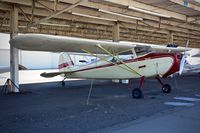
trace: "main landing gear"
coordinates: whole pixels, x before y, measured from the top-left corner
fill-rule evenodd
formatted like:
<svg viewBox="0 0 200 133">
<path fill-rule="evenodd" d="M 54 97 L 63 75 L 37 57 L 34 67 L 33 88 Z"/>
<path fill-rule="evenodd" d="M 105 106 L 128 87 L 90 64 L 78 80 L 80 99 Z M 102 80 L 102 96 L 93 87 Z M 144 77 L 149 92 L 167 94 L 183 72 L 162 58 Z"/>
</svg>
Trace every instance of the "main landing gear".
<svg viewBox="0 0 200 133">
<path fill-rule="evenodd" d="M 66 76 L 61 82 L 62 86 L 65 86 L 65 82 Z"/>
<path fill-rule="evenodd" d="M 144 84 L 144 77 L 145 79 L 144 75 L 142 78 L 141 76 L 139 87 L 132 90 L 132 97 L 138 99 L 145 97 L 144 96 L 142 89 Z M 159 77 L 158 75 L 156 78 L 161 85 L 162 87 L 162 91 L 165 93 L 170 93 L 171 91 L 171 86 L 168 84 L 164 84 Z"/>
<path fill-rule="evenodd" d="M 65 82 L 63 81 L 61 81 L 63 87 L 64 85 L 65 87 Z"/>
<path fill-rule="evenodd" d="M 159 77 L 158 75 L 156 78 L 161 85 L 162 87 L 162 91 L 165 93 L 170 93 L 171 91 L 171 86 L 168 84 L 164 84 Z"/>
<path fill-rule="evenodd" d="M 143 88 L 144 81 L 144 77 L 145 76 L 141 77 L 140 81 L 139 88 L 136 88 L 132 90 L 132 97 L 137 99 L 142 98 L 144 97 L 143 93 L 141 89 Z"/>
</svg>

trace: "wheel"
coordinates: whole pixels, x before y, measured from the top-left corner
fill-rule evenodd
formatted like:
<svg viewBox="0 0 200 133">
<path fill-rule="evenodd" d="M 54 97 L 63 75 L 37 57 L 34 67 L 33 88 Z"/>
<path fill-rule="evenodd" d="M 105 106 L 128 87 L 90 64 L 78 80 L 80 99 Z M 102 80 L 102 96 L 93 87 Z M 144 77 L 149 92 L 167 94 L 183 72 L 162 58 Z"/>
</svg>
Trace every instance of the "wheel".
<svg viewBox="0 0 200 133">
<path fill-rule="evenodd" d="M 138 88 L 136 88 L 132 90 L 132 97 L 138 99 L 143 97 L 143 92 Z"/>
<path fill-rule="evenodd" d="M 65 86 L 65 82 L 63 80 L 62 82 L 62 86 Z"/>
<path fill-rule="evenodd" d="M 164 84 L 162 88 L 162 91 L 165 93 L 170 93 L 171 91 L 171 86 L 168 84 Z"/>
</svg>

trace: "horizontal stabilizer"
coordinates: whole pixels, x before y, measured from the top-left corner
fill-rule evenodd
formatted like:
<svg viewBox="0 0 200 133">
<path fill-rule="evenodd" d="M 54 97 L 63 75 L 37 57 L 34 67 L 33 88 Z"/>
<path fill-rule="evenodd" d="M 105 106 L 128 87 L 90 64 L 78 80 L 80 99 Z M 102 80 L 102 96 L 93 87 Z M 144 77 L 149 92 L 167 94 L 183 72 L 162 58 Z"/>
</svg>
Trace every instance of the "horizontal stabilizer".
<svg viewBox="0 0 200 133">
<path fill-rule="evenodd" d="M 69 72 L 52 72 L 48 73 L 44 72 L 45 73 L 41 73 L 40 76 L 47 78 L 51 78 L 62 74 L 69 74 Z"/>
</svg>

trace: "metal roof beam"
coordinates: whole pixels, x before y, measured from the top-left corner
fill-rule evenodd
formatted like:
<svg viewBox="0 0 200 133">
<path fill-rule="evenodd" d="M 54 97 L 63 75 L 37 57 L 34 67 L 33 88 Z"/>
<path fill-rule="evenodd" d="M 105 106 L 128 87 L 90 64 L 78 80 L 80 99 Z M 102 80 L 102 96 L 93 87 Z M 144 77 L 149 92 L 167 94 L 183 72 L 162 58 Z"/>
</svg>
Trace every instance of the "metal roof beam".
<svg viewBox="0 0 200 133">
<path fill-rule="evenodd" d="M 186 0 L 168 0 L 170 1 L 177 4 L 190 8 L 197 11 L 200 11 L 200 6 L 198 6 L 188 0 L 188 1 L 187 5 L 184 5 L 185 1 Z"/>
<path fill-rule="evenodd" d="M 62 9 L 61 10 L 54 13 L 53 14 L 46 17 L 40 20 L 35 22 L 34 25 L 36 25 L 49 19 L 57 16 L 63 13 L 64 12 L 66 12 L 74 8 L 82 3 L 88 1 L 86 0 L 81 0 L 79 1 L 74 4 L 70 6 L 68 6 Z"/>
<path fill-rule="evenodd" d="M 167 10 L 157 7 L 149 5 L 135 1 L 131 0 L 122 0 L 124 1 L 120 0 L 103 0 L 106 1 L 116 4 L 124 6 L 128 7 L 126 8 L 131 7 L 139 8 L 141 9 L 150 11 L 154 12 L 168 16 L 172 17 L 173 18 L 180 19 L 178 20 L 186 21 L 187 19 L 186 20 L 186 15 L 185 15 L 178 13 Z"/>
<path fill-rule="evenodd" d="M 65 20 L 69 20 L 81 22 L 92 23 L 98 24 L 109 25 L 114 25 L 114 23 L 110 21 L 102 20 L 98 20 L 97 22 L 97 19 L 83 17 L 70 14 L 71 13 L 64 13 L 66 14 L 61 14 L 54 17 L 54 18 L 59 19 Z M 36 8 L 34 11 L 35 15 L 44 17 L 51 14 L 50 12 L 44 9 L 42 9 Z M 31 15 L 31 13 L 30 8 L 23 6 L 21 6 L 21 9 L 27 14 Z"/>
</svg>

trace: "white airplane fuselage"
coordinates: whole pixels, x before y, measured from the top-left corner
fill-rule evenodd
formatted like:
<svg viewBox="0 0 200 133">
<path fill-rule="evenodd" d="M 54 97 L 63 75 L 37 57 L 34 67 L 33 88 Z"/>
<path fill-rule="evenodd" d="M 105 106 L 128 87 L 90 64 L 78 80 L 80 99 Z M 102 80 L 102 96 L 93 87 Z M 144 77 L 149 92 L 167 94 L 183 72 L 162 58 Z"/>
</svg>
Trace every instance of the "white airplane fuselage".
<svg viewBox="0 0 200 133">
<path fill-rule="evenodd" d="M 114 63 L 110 63 L 106 61 L 101 60 L 81 67 L 77 67 L 77 68 L 73 66 L 70 67 L 70 74 L 66 77 L 73 78 L 78 78 L 99 79 L 124 79 L 139 78 L 143 76 L 146 77 L 152 77 L 157 76 L 166 77 L 174 73 L 179 70 L 180 60 L 178 56 L 178 54 L 173 54 L 151 53 L 144 56 L 137 58 L 133 59 L 123 60 L 123 63 L 119 61 Z M 63 62 L 58 66 L 62 66 L 60 68 L 60 72 L 69 72 L 69 68 L 67 63 Z M 63 74 L 62 74 L 62 76 L 67 76 Z M 67 64 L 67 65 L 63 65 L 63 64 Z"/>
</svg>

